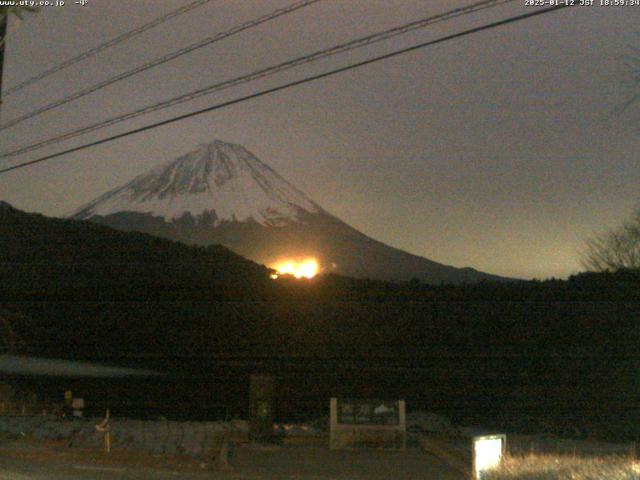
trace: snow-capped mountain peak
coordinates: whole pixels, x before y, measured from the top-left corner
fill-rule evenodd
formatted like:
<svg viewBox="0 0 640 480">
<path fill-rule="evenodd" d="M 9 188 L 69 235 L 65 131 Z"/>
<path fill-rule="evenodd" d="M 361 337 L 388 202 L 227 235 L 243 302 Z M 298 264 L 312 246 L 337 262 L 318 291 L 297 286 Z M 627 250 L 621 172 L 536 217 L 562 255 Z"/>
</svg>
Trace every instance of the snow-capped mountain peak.
<svg viewBox="0 0 640 480">
<path fill-rule="evenodd" d="M 136 177 L 132 181 L 101 196 L 74 214 L 73 218 L 87 220 L 121 230 L 142 232 L 188 244 L 201 245 L 220 244 L 249 259 L 270 266 L 311 261 L 321 271 L 362 278 L 402 281 L 417 278 L 430 283 L 466 283 L 499 278 L 468 268 L 455 268 L 393 248 L 369 237 L 325 211 L 243 147 L 216 140 Z"/>
<path fill-rule="evenodd" d="M 216 140 L 208 144 L 201 145 L 195 150 L 159 166 L 133 179 L 130 183 L 108 192 L 74 213 L 73 217 L 82 219 L 97 216 L 105 216 L 121 212 L 134 212 L 160 217 L 169 222 L 187 215 L 197 218 L 205 215 L 214 226 L 224 222 L 256 222 L 263 225 L 278 225 L 299 221 L 302 213 L 319 213 L 323 210 L 316 204 L 242 146 Z"/>
</svg>

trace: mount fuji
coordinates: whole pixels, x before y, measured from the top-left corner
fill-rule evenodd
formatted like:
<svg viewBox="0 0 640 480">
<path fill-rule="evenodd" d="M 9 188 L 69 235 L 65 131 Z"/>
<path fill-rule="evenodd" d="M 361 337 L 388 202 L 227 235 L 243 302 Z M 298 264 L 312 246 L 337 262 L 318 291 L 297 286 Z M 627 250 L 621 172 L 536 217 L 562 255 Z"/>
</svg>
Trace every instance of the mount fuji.
<svg viewBox="0 0 640 480">
<path fill-rule="evenodd" d="M 90 221 L 127 231 L 138 231 L 190 244 L 202 245 L 221 244 L 254 261 L 270 266 L 283 259 L 314 257 L 323 273 L 335 273 L 349 276 L 394 281 L 405 281 L 415 278 L 428 283 L 469 283 L 506 279 L 467 268 L 457 268 L 441 264 L 386 245 L 371 238 L 351 227 L 326 211 L 242 146 L 216 140 L 140 175 L 125 185 L 109 191 L 73 213 L 70 218 Z"/>
</svg>

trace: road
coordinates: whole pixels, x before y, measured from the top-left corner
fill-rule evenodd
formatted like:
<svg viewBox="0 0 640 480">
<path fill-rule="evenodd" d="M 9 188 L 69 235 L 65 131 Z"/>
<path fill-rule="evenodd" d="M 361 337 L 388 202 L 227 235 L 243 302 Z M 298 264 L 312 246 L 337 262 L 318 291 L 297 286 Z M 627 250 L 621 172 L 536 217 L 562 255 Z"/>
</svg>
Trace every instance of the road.
<svg viewBox="0 0 640 480">
<path fill-rule="evenodd" d="M 410 449 L 404 452 L 374 450 L 350 452 L 329 451 L 325 446 L 297 446 L 265 447 L 247 445 L 237 448 L 234 454 L 232 470 L 220 470 L 215 464 L 193 459 L 173 459 L 168 457 L 114 452 L 108 456 L 98 451 L 83 451 L 72 449 L 60 444 L 13 441 L 0 445 L 0 480 L 98 480 L 102 479 L 115 480 L 177 479 L 194 480 L 206 479 L 229 480 L 374 480 L 400 479 L 408 480 L 429 478 L 433 480 L 457 480 L 461 477 L 440 462 L 417 449 Z"/>
</svg>

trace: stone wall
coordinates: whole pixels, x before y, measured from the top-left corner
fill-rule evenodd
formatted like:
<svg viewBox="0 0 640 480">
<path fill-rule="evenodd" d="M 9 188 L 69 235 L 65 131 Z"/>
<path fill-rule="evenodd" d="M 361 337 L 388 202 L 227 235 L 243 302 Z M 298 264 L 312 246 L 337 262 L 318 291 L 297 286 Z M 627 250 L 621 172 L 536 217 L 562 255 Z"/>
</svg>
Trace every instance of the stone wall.
<svg viewBox="0 0 640 480">
<path fill-rule="evenodd" d="M 229 422 L 197 422 L 149 421 L 115 418 L 110 421 L 111 448 L 162 454 L 181 455 L 200 457 L 215 455 L 224 439 L 230 437 L 246 436 L 248 432 L 248 423 L 239 419 Z M 96 431 L 95 425 L 100 423 L 102 419 L 66 419 L 50 416 L 0 416 L 0 432 L 39 439 L 66 440 L 71 447 L 90 448 L 101 448 L 103 444 L 103 433 Z"/>
</svg>

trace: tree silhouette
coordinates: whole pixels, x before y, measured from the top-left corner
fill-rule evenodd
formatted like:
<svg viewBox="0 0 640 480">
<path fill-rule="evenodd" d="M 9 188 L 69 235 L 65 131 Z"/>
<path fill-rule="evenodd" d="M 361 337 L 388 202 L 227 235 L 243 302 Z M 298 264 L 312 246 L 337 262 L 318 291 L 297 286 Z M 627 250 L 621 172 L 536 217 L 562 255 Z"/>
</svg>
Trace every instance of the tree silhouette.
<svg viewBox="0 0 640 480">
<path fill-rule="evenodd" d="M 630 47 L 630 52 L 623 57 L 624 67 L 625 70 L 621 85 L 628 90 L 628 92 L 626 100 L 615 107 L 614 112 L 617 114 L 622 114 L 632 105 L 636 103 L 640 100 L 640 49 L 634 47 Z"/>
<path fill-rule="evenodd" d="M 631 218 L 620 226 L 587 240 L 585 249 L 582 255 L 582 264 L 586 269 L 594 271 L 614 271 L 626 269 L 640 269 L 640 200 Z"/>
</svg>

